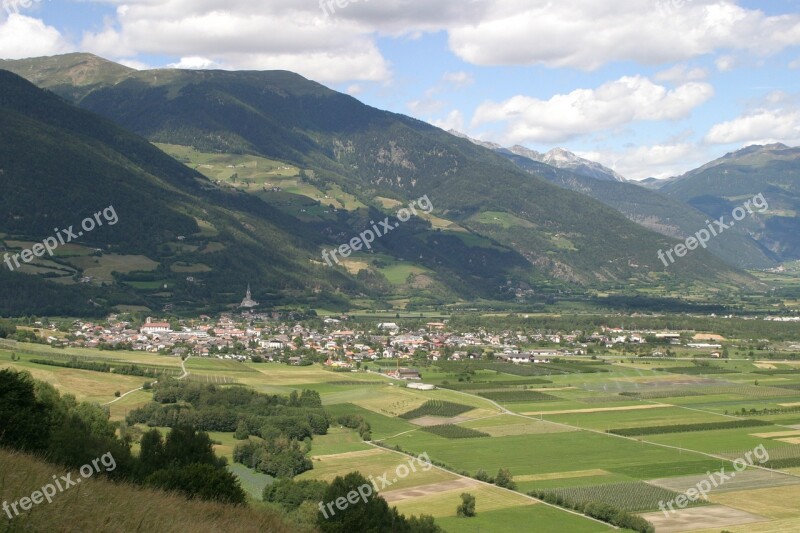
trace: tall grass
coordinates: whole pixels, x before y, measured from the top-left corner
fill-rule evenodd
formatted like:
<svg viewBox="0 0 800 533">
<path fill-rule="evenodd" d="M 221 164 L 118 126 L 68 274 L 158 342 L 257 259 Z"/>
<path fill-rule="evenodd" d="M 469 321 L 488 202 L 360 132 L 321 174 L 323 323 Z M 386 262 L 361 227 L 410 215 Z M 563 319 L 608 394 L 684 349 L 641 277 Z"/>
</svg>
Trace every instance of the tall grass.
<svg viewBox="0 0 800 533">
<path fill-rule="evenodd" d="M 144 532 L 155 531 L 167 533 L 208 533 L 222 531 L 288 533 L 310 533 L 317 530 L 294 523 L 279 512 L 271 509 L 229 506 L 217 503 L 193 500 L 189 501 L 181 496 L 121 483 L 115 483 L 99 478 L 89 478 L 55 496 L 49 505 L 46 500 L 11 520 L 0 510 L 0 532 L 47 531 L 72 532 Z M 36 457 L 0 448 L 0 501 L 14 502 L 29 495 L 51 481 L 53 475 L 65 475 L 69 470 L 45 462 Z"/>
</svg>

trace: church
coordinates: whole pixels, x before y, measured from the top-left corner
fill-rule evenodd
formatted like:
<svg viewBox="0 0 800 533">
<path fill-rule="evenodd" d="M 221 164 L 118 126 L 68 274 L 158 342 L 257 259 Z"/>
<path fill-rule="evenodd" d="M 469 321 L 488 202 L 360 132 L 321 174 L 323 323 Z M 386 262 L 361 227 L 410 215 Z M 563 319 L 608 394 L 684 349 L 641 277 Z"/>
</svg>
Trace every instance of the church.
<svg viewBox="0 0 800 533">
<path fill-rule="evenodd" d="M 259 305 L 256 301 L 252 299 L 251 294 L 251 289 L 248 283 L 246 294 L 239 307 L 242 308 L 253 308 Z"/>
</svg>

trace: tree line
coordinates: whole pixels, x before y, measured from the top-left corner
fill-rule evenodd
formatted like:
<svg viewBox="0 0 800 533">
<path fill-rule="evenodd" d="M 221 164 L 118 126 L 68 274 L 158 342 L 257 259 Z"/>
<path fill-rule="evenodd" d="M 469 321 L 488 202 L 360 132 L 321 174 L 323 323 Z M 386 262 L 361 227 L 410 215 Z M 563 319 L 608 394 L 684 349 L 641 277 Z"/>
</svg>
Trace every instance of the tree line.
<svg viewBox="0 0 800 533">
<path fill-rule="evenodd" d="M 225 469 L 225 460 L 214 455 L 212 442 L 208 434 L 188 425 L 175 426 L 165 438 L 155 428 L 142 437 L 142 450 L 138 457 L 131 453 L 132 436 L 126 427 L 110 422 L 108 410 L 85 402 L 79 403 L 71 394 L 62 395 L 52 386 L 44 382 L 33 380 L 29 373 L 6 369 L 0 371 L 0 446 L 41 455 L 50 462 L 72 468 L 78 468 L 107 453 L 114 457 L 117 468 L 104 474 L 109 478 L 179 492 L 190 498 L 197 498 L 239 504 L 245 503 L 246 497 L 236 477 Z"/>
</svg>

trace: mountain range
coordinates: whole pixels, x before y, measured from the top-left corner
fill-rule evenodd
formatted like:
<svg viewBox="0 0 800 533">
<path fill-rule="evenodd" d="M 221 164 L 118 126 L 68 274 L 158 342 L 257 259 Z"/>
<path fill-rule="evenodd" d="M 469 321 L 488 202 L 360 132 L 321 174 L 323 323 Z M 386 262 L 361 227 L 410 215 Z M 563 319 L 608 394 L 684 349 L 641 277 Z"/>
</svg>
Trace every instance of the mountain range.
<svg viewBox="0 0 800 533">
<path fill-rule="evenodd" d="M 557 168 L 571 171 L 576 174 L 603 181 L 626 182 L 625 178 L 613 170 L 598 163 L 581 157 L 563 148 L 555 148 L 545 153 L 538 152 L 520 145 L 516 145 L 509 148 L 504 147 L 497 143 L 480 141 L 455 130 L 449 130 L 450 133 L 458 137 L 466 139 L 476 144 L 502 154 L 516 155 Z"/>
<path fill-rule="evenodd" d="M 478 144 L 491 149 L 530 173 L 544 178 L 557 185 L 589 196 L 617 210 L 636 223 L 667 236 L 682 239 L 692 235 L 707 225 L 709 217 L 715 219 L 730 214 L 736 206 L 735 200 L 751 198 L 764 192 L 774 199 L 773 205 L 780 209 L 754 215 L 744 224 L 732 228 L 711 241 L 708 246 L 709 251 L 730 265 L 745 269 L 764 269 L 774 267 L 781 263 L 798 259 L 795 209 L 797 198 L 785 196 L 797 185 L 798 150 L 781 145 L 753 146 L 725 156 L 683 176 L 661 180 L 651 179 L 638 182 L 610 178 L 612 170 L 581 158 L 561 148 L 548 152 L 555 155 L 549 158 L 538 152 L 521 147 L 505 148 L 500 145 L 469 139 Z M 758 173 L 759 177 L 733 178 L 744 167 L 750 173 Z M 729 186 L 730 179 L 740 179 L 736 186 Z M 563 163 L 558 166 L 552 162 L 554 156 Z M 563 170 L 557 173 L 543 164 Z"/>
<path fill-rule="evenodd" d="M 746 217 L 740 225 L 761 246 L 778 261 L 783 262 L 800 259 L 800 156 L 800 149 L 780 144 L 750 146 L 724 156 L 688 173 L 660 182 L 658 191 L 689 204 L 713 219 L 724 216 L 729 219 L 732 211 L 757 195 L 763 195 L 769 206 L 768 212 Z"/>
<path fill-rule="evenodd" d="M 51 293 L 85 291 L 92 307 L 126 306 L 145 309 L 163 306 L 212 310 L 237 304 L 248 282 L 260 303 L 338 308 L 371 304 L 440 305 L 478 299 L 513 302 L 572 292 L 650 290 L 673 292 L 693 286 L 727 290 L 762 287 L 749 274 L 701 249 L 667 268 L 657 258 L 657 251 L 675 246 L 669 231 L 653 232 L 667 216 L 652 220 L 652 210 L 665 196 L 626 199 L 628 213 L 610 199 L 647 190 L 627 182 L 608 169 L 560 151 L 537 155 L 522 148 L 492 150 L 405 116 L 375 109 L 291 72 L 134 70 L 85 53 L 0 63 L 0 68 L 25 78 L 46 92 L 8 72 L 0 78 L 0 131 L 4 140 L 0 161 L 2 184 L 13 192 L 3 196 L 0 237 L 8 250 L 48 237 L 52 221 L 62 225 L 99 206 L 119 203 L 120 225 L 82 240 L 72 256 L 51 258 L 22 274 L 2 272 L 0 283 L 43 283 Z M 418 215 L 333 268 L 324 265 L 320 251 L 342 245 L 422 195 L 429 198 L 434 210 Z M 672 195 L 674 202 L 660 209 L 693 209 L 698 220 L 704 216 Z M 689 230 L 674 221 L 674 238 Z M 746 241 L 755 258 L 762 250 Z"/>
</svg>

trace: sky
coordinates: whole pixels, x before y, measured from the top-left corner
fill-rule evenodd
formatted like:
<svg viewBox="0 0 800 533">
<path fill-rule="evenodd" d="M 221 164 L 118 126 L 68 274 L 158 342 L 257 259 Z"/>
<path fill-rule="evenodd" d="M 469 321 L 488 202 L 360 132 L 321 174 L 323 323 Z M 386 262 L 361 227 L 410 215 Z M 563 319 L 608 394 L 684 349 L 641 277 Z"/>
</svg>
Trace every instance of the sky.
<svg viewBox="0 0 800 533">
<path fill-rule="evenodd" d="M 86 51 L 134 68 L 214 68 L 236 70 L 291 70 L 369 104 L 506 146 L 521 145 L 541 152 L 560 146 L 606 165 L 632 180 L 678 175 L 744 146 L 777 142 L 800 146 L 800 0 L 733 1 L 717 0 L 235 0 L 0 0 L 0 58 L 15 59 Z"/>
</svg>

